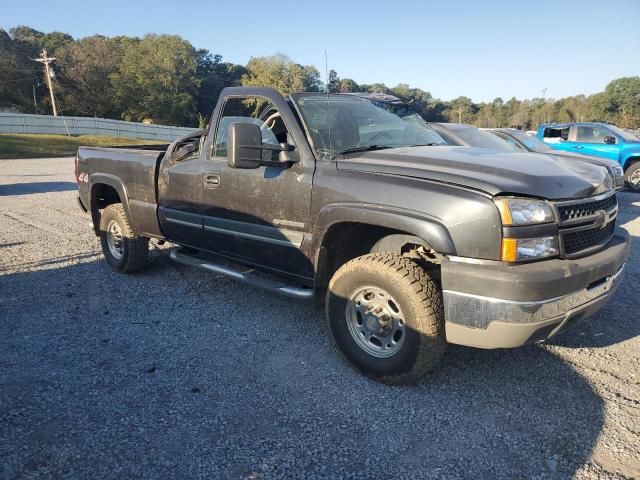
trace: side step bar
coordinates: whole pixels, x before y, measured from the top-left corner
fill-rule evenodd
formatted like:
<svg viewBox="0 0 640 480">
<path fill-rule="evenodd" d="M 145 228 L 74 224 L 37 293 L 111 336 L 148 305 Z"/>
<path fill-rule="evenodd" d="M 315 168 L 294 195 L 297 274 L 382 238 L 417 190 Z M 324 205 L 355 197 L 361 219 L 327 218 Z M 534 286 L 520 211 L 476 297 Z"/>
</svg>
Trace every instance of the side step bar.
<svg viewBox="0 0 640 480">
<path fill-rule="evenodd" d="M 234 279 L 239 280 L 254 286 L 268 290 L 287 296 L 299 299 L 312 299 L 314 294 L 313 289 L 297 287 L 292 286 L 252 274 L 250 271 L 244 272 L 213 262 L 209 259 L 199 258 L 195 255 L 187 253 L 182 248 L 172 248 L 169 255 L 172 260 L 178 263 L 207 271 L 216 273 Z"/>
</svg>

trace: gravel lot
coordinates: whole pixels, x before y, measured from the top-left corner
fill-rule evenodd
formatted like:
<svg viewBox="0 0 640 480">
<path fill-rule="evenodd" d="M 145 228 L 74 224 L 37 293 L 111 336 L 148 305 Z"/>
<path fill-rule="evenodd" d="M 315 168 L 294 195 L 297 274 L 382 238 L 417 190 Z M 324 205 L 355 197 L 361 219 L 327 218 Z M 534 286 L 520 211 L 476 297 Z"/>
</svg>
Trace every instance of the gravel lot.
<svg viewBox="0 0 640 480">
<path fill-rule="evenodd" d="M 633 235 L 632 255 L 625 279 L 612 301 L 595 317 L 549 345 L 494 352 L 451 346 L 443 363 L 417 386 L 388 387 L 359 376 L 333 349 L 322 313 L 310 306 L 172 263 L 160 248 L 153 251 L 150 268 L 136 276 L 115 275 L 102 260 L 98 242 L 89 228 L 89 219 L 77 208 L 72 159 L 0 160 L 0 478 L 412 478 L 640 478 L 640 316 L 637 309 L 640 284 L 640 195 L 622 193 L 619 222 Z"/>
</svg>

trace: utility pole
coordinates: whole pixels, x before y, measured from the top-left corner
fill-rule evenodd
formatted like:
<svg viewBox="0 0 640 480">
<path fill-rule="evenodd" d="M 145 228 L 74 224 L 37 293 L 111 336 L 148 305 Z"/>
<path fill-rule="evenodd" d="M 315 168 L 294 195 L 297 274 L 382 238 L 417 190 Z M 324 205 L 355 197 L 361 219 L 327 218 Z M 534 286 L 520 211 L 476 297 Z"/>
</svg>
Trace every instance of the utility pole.
<svg viewBox="0 0 640 480">
<path fill-rule="evenodd" d="M 33 95 L 34 107 L 34 114 L 36 114 L 38 113 L 37 102 L 36 96 L 35 83 L 33 83 L 32 86 Z"/>
<path fill-rule="evenodd" d="M 462 123 L 462 109 L 460 108 L 457 110 L 458 114 L 458 121 L 459 119 L 458 123 Z"/>
<path fill-rule="evenodd" d="M 51 78 L 52 71 L 49 69 L 49 64 L 57 59 L 54 57 L 47 57 L 47 51 L 43 48 L 41 51 L 40 58 L 34 60 L 38 62 L 43 63 L 45 67 L 45 74 L 50 95 L 52 104 L 53 111 L 53 115 L 57 117 L 57 111 Z"/>
</svg>

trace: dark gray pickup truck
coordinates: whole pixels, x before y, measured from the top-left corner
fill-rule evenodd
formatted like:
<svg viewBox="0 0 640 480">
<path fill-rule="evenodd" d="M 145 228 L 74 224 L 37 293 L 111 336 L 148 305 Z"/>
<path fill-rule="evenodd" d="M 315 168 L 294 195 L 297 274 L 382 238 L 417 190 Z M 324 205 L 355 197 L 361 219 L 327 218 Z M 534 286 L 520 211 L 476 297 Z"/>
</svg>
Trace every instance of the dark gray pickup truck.
<svg viewBox="0 0 640 480">
<path fill-rule="evenodd" d="M 332 336 L 346 357 L 362 371 L 387 383 L 412 381 L 431 369 L 442 357 L 447 342 L 483 348 L 515 347 L 549 338 L 597 311 L 617 287 L 629 252 L 628 234 L 616 226 L 618 205 L 609 174 L 602 168 L 581 163 L 578 170 L 533 153 L 502 153 L 486 149 L 447 145 L 430 127 L 405 120 L 367 100 L 353 95 L 302 93 L 285 98 L 269 88 L 230 88 L 223 90 L 207 130 L 197 131 L 167 146 L 144 149 L 80 147 L 76 157 L 80 207 L 90 213 L 108 264 L 117 272 L 132 273 L 144 267 L 150 238 L 173 242 L 169 257 L 178 262 L 207 270 L 301 299 L 323 299 Z"/>
</svg>

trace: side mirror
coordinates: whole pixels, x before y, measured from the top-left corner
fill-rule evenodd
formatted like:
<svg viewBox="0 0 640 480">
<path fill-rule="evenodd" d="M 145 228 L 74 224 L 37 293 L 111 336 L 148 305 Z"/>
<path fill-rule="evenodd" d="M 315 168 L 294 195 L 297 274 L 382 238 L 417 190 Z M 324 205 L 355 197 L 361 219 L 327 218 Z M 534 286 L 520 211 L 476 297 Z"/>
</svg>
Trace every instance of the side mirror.
<svg viewBox="0 0 640 480">
<path fill-rule="evenodd" d="M 603 140 L 604 143 L 607 144 L 615 144 L 616 142 L 616 138 L 613 136 L 605 136 Z"/>
<path fill-rule="evenodd" d="M 228 165 L 233 168 L 244 168 L 246 169 L 259 167 L 262 159 L 262 140 L 261 131 L 258 125 L 247 123 L 233 123 L 229 126 L 228 137 Z"/>
<path fill-rule="evenodd" d="M 262 165 L 275 165 L 290 164 L 298 161 L 297 157 L 293 158 L 287 154 L 294 150 L 294 146 L 286 143 L 280 144 L 272 144 L 262 143 L 262 133 L 259 126 L 251 123 L 234 123 L 229 126 L 227 150 L 228 165 L 233 168 L 239 168 L 250 169 L 257 168 Z M 275 161 L 270 160 L 270 155 L 265 159 L 263 156 L 263 151 L 275 152 L 280 152 L 280 159 Z"/>
</svg>

